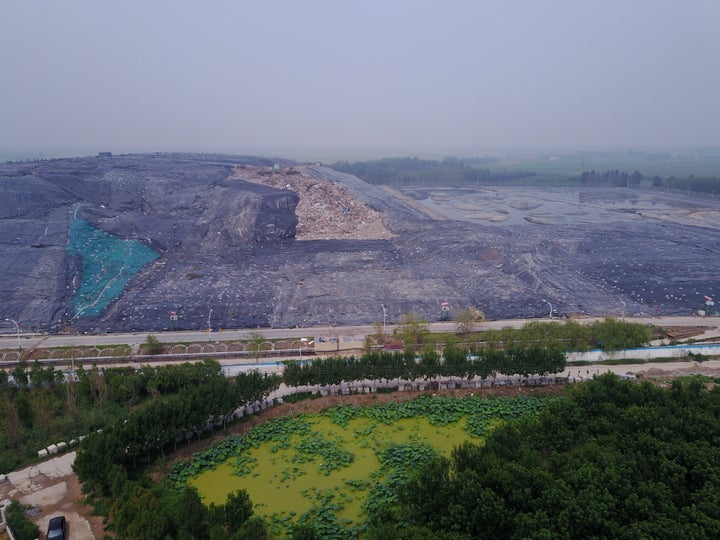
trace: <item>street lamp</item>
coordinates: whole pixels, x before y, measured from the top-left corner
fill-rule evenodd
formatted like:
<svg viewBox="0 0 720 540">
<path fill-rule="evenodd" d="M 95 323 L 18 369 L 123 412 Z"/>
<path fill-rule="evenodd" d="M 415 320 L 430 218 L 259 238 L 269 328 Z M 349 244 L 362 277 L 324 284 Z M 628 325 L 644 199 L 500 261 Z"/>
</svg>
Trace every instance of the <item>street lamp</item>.
<svg viewBox="0 0 720 540">
<path fill-rule="evenodd" d="M 12 322 L 15 326 L 17 334 L 17 338 L 18 348 L 20 350 L 22 350 L 20 339 L 19 325 L 18 324 L 15 320 L 8 318 L 3 319 L 8 322 Z"/>
<path fill-rule="evenodd" d="M 383 328 L 385 328 L 386 324 L 386 309 L 384 305 L 385 304 L 381 304 L 382 309 L 383 313 Z"/>
<path fill-rule="evenodd" d="M 209 312 L 207 324 L 208 326 L 208 341 L 211 341 L 211 323 L 212 307 Z"/>
<path fill-rule="evenodd" d="M 550 302 L 544 299 L 543 298 L 543 302 L 547 303 L 549 306 L 550 311 L 549 312 L 549 318 L 552 319 L 553 310 L 552 305 Z"/>
<path fill-rule="evenodd" d="M 619 300 L 622 304 L 622 321 L 624 321 L 625 317 L 625 311 L 626 305 L 625 301 L 621 298 L 619 298 Z"/>
</svg>

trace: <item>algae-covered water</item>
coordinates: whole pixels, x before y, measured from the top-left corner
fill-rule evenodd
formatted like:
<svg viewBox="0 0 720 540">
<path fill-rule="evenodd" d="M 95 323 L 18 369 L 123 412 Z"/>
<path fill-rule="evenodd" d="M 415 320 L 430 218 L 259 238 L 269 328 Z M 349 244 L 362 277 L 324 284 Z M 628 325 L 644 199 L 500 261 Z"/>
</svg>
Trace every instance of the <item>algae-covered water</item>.
<svg viewBox="0 0 720 540">
<path fill-rule="evenodd" d="M 431 425 L 428 419 L 421 417 L 401 419 L 389 424 L 362 418 L 351 419 L 345 427 L 335 424 L 327 416 L 305 416 L 311 427 L 306 434 L 294 435 L 282 444 L 271 441 L 262 443 L 243 458 L 246 474 L 238 476 L 236 458 L 231 458 L 216 468 L 205 472 L 189 482 L 198 489 L 206 504 L 223 504 L 230 492 L 245 488 L 254 504 L 256 513 L 272 521 L 294 519 L 320 506 L 332 505 L 336 516 L 347 523 L 356 524 L 363 516 L 362 504 L 373 484 L 382 477 L 379 455 L 391 445 L 424 444 L 432 447 L 441 454 L 448 456 L 453 448 L 463 441 L 472 438 L 465 428 L 465 420 L 442 426 Z"/>
<path fill-rule="evenodd" d="M 398 493 L 408 478 L 420 465 L 438 455 L 449 456 L 454 447 L 467 440 L 479 442 L 498 423 L 536 414 L 546 404 L 545 400 L 529 396 L 501 399 L 483 399 L 479 397 L 456 398 L 426 395 L 410 400 L 358 408 L 348 405 L 331 408 L 321 414 L 285 417 L 252 427 L 244 436 L 226 438 L 213 447 L 173 466 L 169 478 L 180 486 L 189 484 L 197 489 L 206 504 L 224 504 L 229 493 L 242 489 L 246 490 L 255 506 L 255 513 L 266 520 L 274 537 L 287 537 L 296 523 L 310 524 L 322 538 L 358 538 L 367 524 L 380 520 L 396 511 Z"/>
</svg>

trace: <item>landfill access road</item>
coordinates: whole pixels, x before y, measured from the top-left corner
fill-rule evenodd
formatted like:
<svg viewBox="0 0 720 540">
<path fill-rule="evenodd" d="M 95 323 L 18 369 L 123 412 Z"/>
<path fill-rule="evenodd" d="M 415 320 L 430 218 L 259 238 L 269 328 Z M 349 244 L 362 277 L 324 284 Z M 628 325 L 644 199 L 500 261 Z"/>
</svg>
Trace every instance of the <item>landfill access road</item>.
<svg viewBox="0 0 720 540">
<path fill-rule="evenodd" d="M 251 339 L 253 333 L 261 333 L 266 339 L 314 337 L 321 336 L 363 336 L 377 333 L 377 326 L 322 326 L 302 328 L 283 329 L 261 328 L 225 329 L 209 332 L 206 328 L 195 331 L 147 332 L 88 335 L 53 335 L 20 333 L 5 333 L 0 338 L 0 349 L 10 350 L 19 346 L 25 349 L 39 347 L 49 348 L 75 346 L 128 345 L 135 347 L 146 341 L 148 335 L 152 333 L 164 344 L 209 341 L 213 342 Z M 719 337 L 720 318 L 688 316 L 661 316 L 659 317 L 626 317 L 625 321 L 664 327 L 674 326 L 708 327 L 704 338 Z M 519 328 L 531 321 L 551 322 L 549 318 L 542 319 L 515 319 L 486 321 L 479 326 L 479 330 L 501 329 L 507 327 Z M 427 324 L 431 332 L 455 331 L 458 327 L 456 322 L 435 322 Z M 598 317 L 572 319 L 580 324 L 588 324 L 604 318 Z M 392 334 L 397 325 L 386 325 L 385 333 Z"/>
</svg>

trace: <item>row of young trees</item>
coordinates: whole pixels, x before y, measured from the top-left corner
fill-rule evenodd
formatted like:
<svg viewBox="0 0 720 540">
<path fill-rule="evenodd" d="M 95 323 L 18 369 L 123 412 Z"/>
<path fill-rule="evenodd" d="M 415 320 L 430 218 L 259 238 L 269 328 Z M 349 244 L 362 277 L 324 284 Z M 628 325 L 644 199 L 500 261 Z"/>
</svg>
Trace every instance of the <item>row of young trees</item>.
<svg viewBox="0 0 720 540">
<path fill-rule="evenodd" d="M 456 321 L 458 334 L 466 341 L 492 348 L 527 348 L 534 345 L 542 347 L 567 351 L 585 351 L 593 349 L 617 350 L 640 347 L 652 340 L 653 331 L 651 327 L 637 323 L 623 321 L 610 317 L 587 324 L 582 324 L 572 320 L 562 322 L 550 322 L 532 321 L 519 328 L 507 327 L 503 329 L 476 331 L 484 318 L 483 312 L 469 307 L 457 314 Z M 406 349 L 416 349 L 434 341 L 434 336 L 430 331 L 428 323 L 412 313 L 403 316 L 395 331 L 394 336 L 401 340 Z M 446 346 L 450 346 L 458 340 L 457 336 L 446 337 Z M 382 327 L 378 327 L 378 335 L 381 335 Z"/>
<path fill-rule="evenodd" d="M 189 488 L 179 490 L 168 482 L 154 484 L 146 474 L 147 467 L 169 448 L 176 448 L 178 442 L 224 424 L 225 420 L 237 407 L 264 399 L 279 386 L 281 379 L 275 375 L 267 376 L 255 371 L 229 378 L 223 375 L 217 361 L 205 360 L 202 364 L 173 366 L 167 371 L 162 367 L 144 386 L 155 396 L 133 407 L 125 417 L 88 436 L 78 450 L 73 469 L 100 511 L 109 517 L 109 526 L 117 538 L 264 538 L 265 526 L 261 520 L 251 519 L 252 505 L 245 491 L 233 492 L 224 505 L 205 507 L 196 492 Z"/>
<path fill-rule="evenodd" d="M 127 415 L 128 410 L 151 398 L 176 393 L 198 387 L 219 376 L 219 364 L 211 359 L 202 362 L 158 367 L 143 366 L 139 369 L 128 367 L 102 370 L 95 366 L 89 369 L 79 366 L 70 377 L 51 366 L 44 368 L 37 362 L 30 366 L 23 362 L 9 373 L 0 369 L 0 457 L 0 470 L 11 470 L 24 460 L 35 457 L 38 450 L 54 442 L 70 440 L 104 427 Z"/>
<path fill-rule="evenodd" d="M 179 389 L 178 392 L 157 397 L 133 408 L 123 420 L 107 426 L 100 432 L 92 434 L 84 441 L 76 457 L 74 468 L 79 477 L 88 487 L 101 496 L 118 495 L 114 484 L 119 469 L 131 476 L 145 467 L 156 455 L 163 455 L 166 448 L 216 425 L 224 426 L 225 418 L 234 412 L 237 407 L 264 399 L 279 386 L 281 378 L 275 375 L 267 376 L 255 371 L 228 378 L 221 374 L 219 363 L 207 360 L 205 365 L 216 365 L 215 373 L 202 384 Z"/>
<path fill-rule="evenodd" d="M 442 356 L 431 347 L 418 357 L 413 351 L 397 352 L 384 351 L 368 353 L 360 357 L 335 357 L 305 361 L 286 361 L 282 381 L 292 387 L 312 385 L 336 385 L 346 382 L 367 380 L 378 381 L 432 379 L 440 377 L 454 377 L 470 379 L 477 376 L 485 378 L 499 374 L 529 376 L 562 372 L 567 364 L 563 351 L 533 345 L 527 348 L 485 349 L 474 351 L 446 348 Z"/>
<path fill-rule="evenodd" d="M 572 320 L 561 323 L 532 321 L 517 329 L 510 328 L 484 331 L 482 336 L 487 346 L 492 347 L 526 348 L 535 345 L 567 351 L 587 351 L 595 348 L 611 351 L 640 347 L 648 343 L 652 338 L 652 329 L 646 325 L 623 321 L 613 318 L 606 318 L 601 321 L 595 321 L 589 324 L 581 324 Z"/>
</svg>

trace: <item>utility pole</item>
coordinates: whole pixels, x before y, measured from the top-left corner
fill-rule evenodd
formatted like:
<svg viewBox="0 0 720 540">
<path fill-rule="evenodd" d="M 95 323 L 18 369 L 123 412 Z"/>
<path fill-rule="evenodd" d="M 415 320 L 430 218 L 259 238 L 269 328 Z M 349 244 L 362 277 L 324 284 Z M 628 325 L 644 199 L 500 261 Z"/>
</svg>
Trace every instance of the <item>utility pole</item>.
<svg viewBox="0 0 720 540">
<path fill-rule="evenodd" d="M 20 336 L 19 327 L 18 323 L 15 320 L 8 318 L 3 319 L 8 322 L 12 322 L 15 326 L 17 334 L 17 342 L 19 351 L 22 351 L 22 349 L 20 341 Z"/>
<path fill-rule="evenodd" d="M 549 306 L 549 318 L 552 319 L 553 312 L 553 308 L 551 303 L 548 301 L 544 299 L 543 298 L 543 302 L 547 303 Z"/>
</svg>

